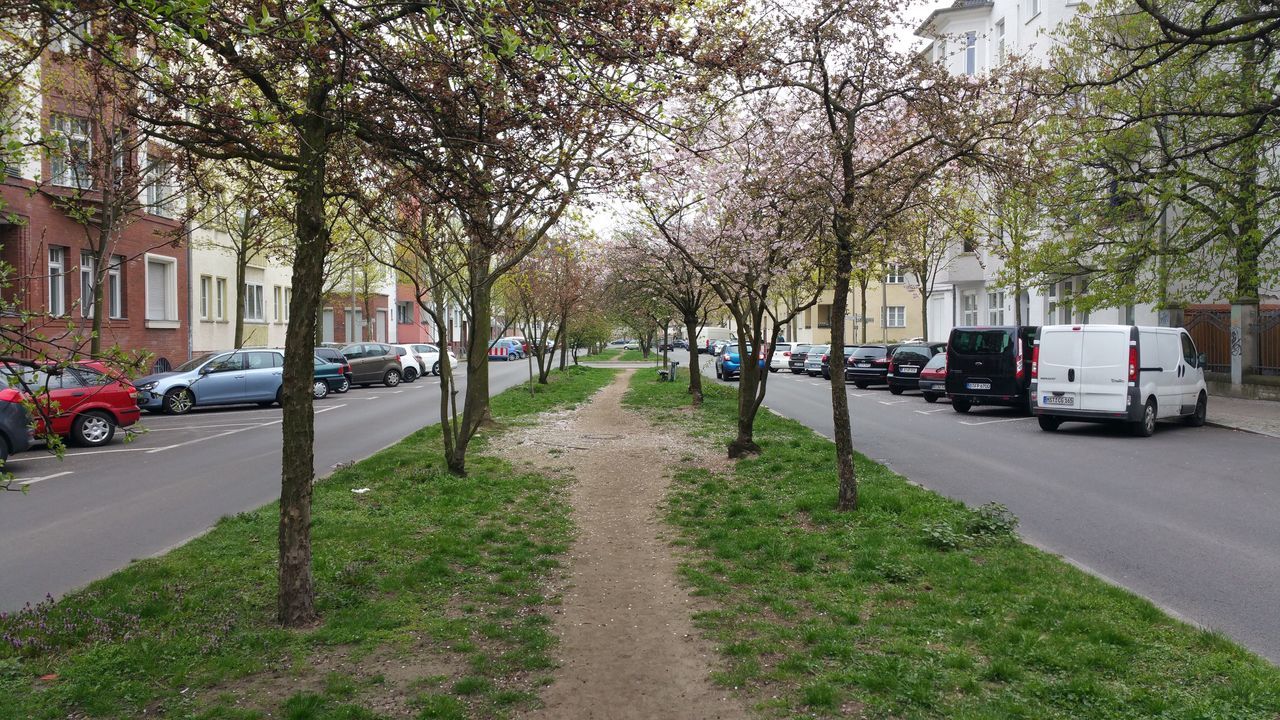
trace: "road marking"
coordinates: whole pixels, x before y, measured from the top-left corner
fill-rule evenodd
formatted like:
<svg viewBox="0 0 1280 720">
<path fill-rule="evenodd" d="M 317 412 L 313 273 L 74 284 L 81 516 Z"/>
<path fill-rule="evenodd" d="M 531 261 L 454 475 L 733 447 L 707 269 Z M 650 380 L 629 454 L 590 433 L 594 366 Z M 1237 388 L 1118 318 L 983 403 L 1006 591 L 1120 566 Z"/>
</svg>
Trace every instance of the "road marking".
<svg viewBox="0 0 1280 720">
<path fill-rule="evenodd" d="M 951 408 L 937 408 L 939 409 L 925 410 L 919 410 L 913 411 L 919 414 L 926 415 L 942 412 L 949 410 Z"/>
<path fill-rule="evenodd" d="M 203 437 L 183 442 L 146 450 L 147 454 L 153 454 L 190 445 L 239 433 L 282 423 L 282 419 L 272 421 L 238 429 L 226 431 Z"/>
<path fill-rule="evenodd" d="M 181 426 L 158 428 L 144 428 L 147 433 L 155 432 L 196 430 L 207 428 L 234 427 L 240 427 L 258 424 L 255 422 L 241 422 L 239 423 L 232 423 L 212 424 L 185 426 Z"/>
<path fill-rule="evenodd" d="M 399 394 L 403 392 L 403 390 L 397 390 L 393 391 L 389 391 L 389 394 Z"/>
<path fill-rule="evenodd" d="M 874 394 L 872 393 L 859 393 L 851 392 L 849 393 L 851 397 L 864 397 L 866 396 Z"/>
<path fill-rule="evenodd" d="M 47 480 L 74 474 L 74 471 L 65 471 L 61 472 L 39 477 L 23 480 L 15 479 L 15 482 L 23 486 L 28 486 Z"/>
<path fill-rule="evenodd" d="M 369 400 L 374 400 L 379 398 L 381 396 L 367 396 L 360 399 Z"/>
<path fill-rule="evenodd" d="M 63 453 L 65 458 L 112 453 L 135 452 L 146 450 L 146 448 L 136 447 L 132 448 L 118 448 L 99 450 L 93 450 L 77 452 L 74 453 L 70 452 Z M 20 459 L 25 462 L 53 458 L 58 456 L 51 454 L 44 454 L 24 453 Z"/>
<path fill-rule="evenodd" d="M 902 400 L 886 401 L 879 401 L 880 404 L 885 405 L 896 405 L 906 403 L 912 401 L 909 399 L 900 399 Z"/>
<path fill-rule="evenodd" d="M 1007 418 L 974 422 L 966 421 L 959 421 L 961 425 L 976 426 L 1000 423 L 1004 423 L 1032 419 L 1029 417 L 1018 417 L 1016 418 Z"/>
<path fill-rule="evenodd" d="M 314 414 L 318 414 L 326 412 L 347 406 L 346 403 L 336 405 L 328 406 L 319 410 L 315 410 Z"/>
</svg>

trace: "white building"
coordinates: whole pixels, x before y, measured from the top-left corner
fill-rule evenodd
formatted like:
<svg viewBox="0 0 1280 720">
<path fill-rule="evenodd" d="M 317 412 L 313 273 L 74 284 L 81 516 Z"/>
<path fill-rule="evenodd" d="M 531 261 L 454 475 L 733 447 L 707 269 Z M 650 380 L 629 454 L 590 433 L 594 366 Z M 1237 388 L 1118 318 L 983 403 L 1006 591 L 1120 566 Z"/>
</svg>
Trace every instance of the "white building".
<svg viewBox="0 0 1280 720">
<path fill-rule="evenodd" d="M 236 253 L 230 236 L 223 231 L 200 227 L 191 234 L 190 303 L 193 353 L 234 348 L 236 300 Z M 259 253 L 249 258 L 245 273 L 245 310 L 243 347 L 284 347 L 291 295 L 292 267 Z"/>
</svg>

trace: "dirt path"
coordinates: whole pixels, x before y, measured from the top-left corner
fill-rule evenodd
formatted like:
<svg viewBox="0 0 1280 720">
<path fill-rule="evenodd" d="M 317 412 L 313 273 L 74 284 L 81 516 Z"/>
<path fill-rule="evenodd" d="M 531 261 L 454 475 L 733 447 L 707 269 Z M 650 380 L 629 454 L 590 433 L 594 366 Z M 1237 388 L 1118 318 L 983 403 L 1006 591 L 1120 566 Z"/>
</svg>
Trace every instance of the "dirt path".
<svg viewBox="0 0 1280 720">
<path fill-rule="evenodd" d="M 576 479 L 571 492 L 572 513 L 580 533 L 570 553 L 568 583 L 555 627 L 561 641 L 558 653 L 561 663 L 553 684 L 543 693 L 545 707 L 524 717 L 540 720 L 651 718 L 703 720 L 748 717 L 742 703 L 711 683 L 709 676 L 715 659 L 714 648 L 696 635 L 692 624 L 693 600 L 680 583 L 671 547 L 660 537 L 664 526 L 657 512 L 668 482 L 665 467 L 696 450 L 680 437 L 670 437 L 620 406 L 631 372 L 627 370 L 583 408 L 547 419 L 536 427 L 507 434 L 504 448 L 494 448 L 510 459 L 531 461 L 543 467 L 571 469 Z"/>
</svg>

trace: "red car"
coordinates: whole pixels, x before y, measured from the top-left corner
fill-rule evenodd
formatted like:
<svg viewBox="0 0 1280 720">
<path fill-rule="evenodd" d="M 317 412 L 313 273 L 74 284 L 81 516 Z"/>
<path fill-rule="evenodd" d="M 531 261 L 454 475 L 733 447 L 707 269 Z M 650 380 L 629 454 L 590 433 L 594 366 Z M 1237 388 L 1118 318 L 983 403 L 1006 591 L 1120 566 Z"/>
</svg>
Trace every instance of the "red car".
<svg viewBox="0 0 1280 720">
<path fill-rule="evenodd" d="M 44 413 L 36 412 L 36 436 L 46 435 L 45 416 L 50 416 L 53 433 L 68 438 L 76 444 L 88 446 L 99 446 L 111 442 L 117 427 L 129 427 L 140 420 L 140 410 L 136 403 L 137 391 L 130 383 L 114 371 L 97 361 L 85 361 L 75 363 L 54 374 L 28 369 L 23 373 L 25 382 L 42 397 L 40 403 L 45 409 Z M 21 385 L 10 384 L 9 388 L 0 392 L 13 392 L 21 389 Z"/>
</svg>

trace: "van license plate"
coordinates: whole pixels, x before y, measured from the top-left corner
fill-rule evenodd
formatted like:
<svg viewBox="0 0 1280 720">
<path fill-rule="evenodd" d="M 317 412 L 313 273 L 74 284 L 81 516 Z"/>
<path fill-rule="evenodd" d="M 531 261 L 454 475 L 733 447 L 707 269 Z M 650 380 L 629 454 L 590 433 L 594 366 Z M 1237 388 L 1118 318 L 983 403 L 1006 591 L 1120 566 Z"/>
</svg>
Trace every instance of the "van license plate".
<svg viewBox="0 0 1280 720">
<path fill-rule="evenodd" d="M 1044 395 L 1041 404 L 1045 406 L 1074 406 L 1074 396 L 1064 395 L 1060 396 L 1054 395 Z"/>
<path fill-rule="evenodd" d="M 977 382 L 971 382 L 966 384 L 966 389 L 973 390 L 991 390 L 992 386 L 991 383 Z"/>
</svg>

